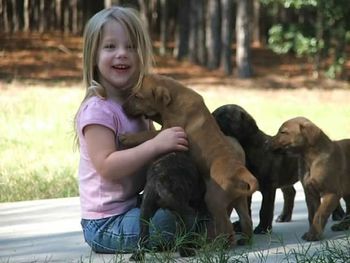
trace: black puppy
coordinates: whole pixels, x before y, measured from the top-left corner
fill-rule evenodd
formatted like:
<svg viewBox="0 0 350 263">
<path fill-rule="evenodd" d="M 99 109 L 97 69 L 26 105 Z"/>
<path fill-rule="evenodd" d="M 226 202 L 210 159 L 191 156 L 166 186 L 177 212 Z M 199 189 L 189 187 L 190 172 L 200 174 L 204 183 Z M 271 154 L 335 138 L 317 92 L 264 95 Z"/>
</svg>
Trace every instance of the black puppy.
<svg viewBox="0 0 350 263">
<path fill-rule="evenodd" d="M 281 214 L 277 217 L 276 222 L 288 222 L 291 220 L 296 192 L 293 186 L 305 173 L 304 161 L 298 156 L 275 152 L 268 148 L 267 143 L 271 137 L 260 130 L 252 116 L 240 106 L 233 104 L 221 106 L 214 111 L 213 115 L 224 134 L 236 138 L 242 146 L 246 155 L 246 163 L 247 167 L 258 180 L 259 184 L 259 189 L 262 194 L 262 203 L 259 215 L 261 220 L 258 225 L 254 230 L 254 234 L 259 234 L 266 233 L 272 229 L 276 189 L 281 188 L 284 200 L 284 205 Z M 339 220 L 343 217 L 344 212 L 340 205 L 333 215 L 333 219 Z"/>
<path fill-rule="evenodd" d="M 155 213 L 157 209 L 162 208 L 171 210 L 177 218 L 180 226 L 184 226 L 184 229 L 187 233 L 193 225 L 189 221 L 189 217 L 193 218 L 199 212 L 204 214 L 206 209 L 204 201 L 205 187 L 204 179 L 200 175 L 194 163 L 187 152 L 173 152 L 163 156 L 154 162 L 149 168 L 147 172 L 147 182 L 144 189 L 143 198 L 141 205 L 140 218 L 140 229 L 139 246 L 138 250 L 134 252 L 130 259 L 134 261 L 140 261 L 144 259 L 145 248 L 148 244 L 149 232 L 149 222 Z M 186 241 L 179 249 L 180 256 L 194 256 L 193 244 L 190 240 L 187 244 Z"/>
</svg>

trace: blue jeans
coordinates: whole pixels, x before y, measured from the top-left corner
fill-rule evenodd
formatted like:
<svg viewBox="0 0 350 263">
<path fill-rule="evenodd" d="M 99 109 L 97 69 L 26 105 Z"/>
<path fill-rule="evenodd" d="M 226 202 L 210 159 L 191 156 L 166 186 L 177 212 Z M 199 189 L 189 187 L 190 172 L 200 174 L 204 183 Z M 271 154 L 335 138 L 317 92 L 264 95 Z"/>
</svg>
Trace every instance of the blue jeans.
<svg viewBox="0 0 350 263">
<path fill-rule="evenodd" d="M 102 219 L 90 220 L 82 219 L 81 223 L 82 225 L 85 241 L 89 244 L 93 251 L 100 253 L 129 253 L 137 248 L 137 246 L 140 230 L 140 208 L 133 208 L 124 214 Z M 152 218 L 150 224 L 150 231 L 149 244 L 150 248 L 158 247 L 173 242 L 176 232 L 176 218 L 169 210 L 159 209 Z M 193 222 L 195 226 L 195 220 Z"/>
</svg>

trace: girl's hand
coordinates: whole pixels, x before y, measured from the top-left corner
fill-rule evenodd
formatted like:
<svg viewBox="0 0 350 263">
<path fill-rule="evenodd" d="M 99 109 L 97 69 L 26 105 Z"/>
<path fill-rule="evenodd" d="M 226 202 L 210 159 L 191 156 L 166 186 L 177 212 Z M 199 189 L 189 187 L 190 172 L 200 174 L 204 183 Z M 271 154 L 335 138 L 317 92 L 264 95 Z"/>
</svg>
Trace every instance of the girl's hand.
<svg viewBox="0 0 350 263">
<path fill-rule="evenodd" d="M 157 148 L 160 153 L 164 153 L 174 151 L 187 151 L 188 149 L 188 143 L 187 136 L 183 128 L 179 127 L 172 127 L 161 131 L 157 136 L 152 139 L 155 144 L 154 146 Z"/>
</svg>

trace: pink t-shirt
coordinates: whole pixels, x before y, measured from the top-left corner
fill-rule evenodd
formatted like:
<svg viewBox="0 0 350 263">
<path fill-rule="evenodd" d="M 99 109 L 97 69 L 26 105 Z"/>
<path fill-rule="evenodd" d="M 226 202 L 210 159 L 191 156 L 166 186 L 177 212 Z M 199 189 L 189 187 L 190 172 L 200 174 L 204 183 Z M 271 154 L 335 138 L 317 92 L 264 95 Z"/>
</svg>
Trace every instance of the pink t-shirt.
<svg viewBox="0 0 350 263">
<path fill-rule="evenodd" d="M 96 171 L 87 152 L 86 142 L 83 133 L 84 127 L 91 124 L 98 124 L 109 128 L 115 133 L 117 148 L 122 149 L 118 144 L 118 135 L 123 133 L 143 131 L 149 129 L 149 122 L 142 118 L 131 118 L 126 115 L 120 105 L 113 101 L 108 99 L 105 100 L 94 96 L 90 98 L 81 106 L 77 119 L 78 134 L 80 146 L 80 159 L 78 175 L 79 177 L 79 187 L 82 219 L 99 219 L 124 213 L 135 206 L 137 201 L 137 195 L 144 187 L 146 176 L 144 171 L 140 171 L 139 173 L 116 182 L 111 182 L 102 178 Z"/>
</svg>

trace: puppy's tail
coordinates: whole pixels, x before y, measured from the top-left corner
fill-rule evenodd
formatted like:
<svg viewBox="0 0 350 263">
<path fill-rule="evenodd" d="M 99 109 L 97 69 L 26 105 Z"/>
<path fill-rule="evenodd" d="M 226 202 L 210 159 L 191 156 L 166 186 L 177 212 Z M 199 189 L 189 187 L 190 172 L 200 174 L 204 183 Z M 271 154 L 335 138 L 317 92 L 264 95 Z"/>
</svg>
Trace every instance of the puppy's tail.
<svg viewBox="0 0 350 263">
<path fill-rule="evenodd" d="M 238 184 L 238 189 L 237 189 L 241 194 L 246 195 L 248 196 L 253 194 L 253 193 L 259 189 L 259 185 L 257 180 L 246 168 L 242 168 L 241 170 L 240 168 L 237 174 Z"/>
</svg>

